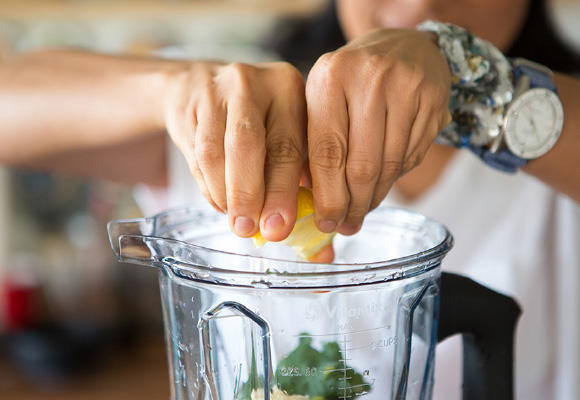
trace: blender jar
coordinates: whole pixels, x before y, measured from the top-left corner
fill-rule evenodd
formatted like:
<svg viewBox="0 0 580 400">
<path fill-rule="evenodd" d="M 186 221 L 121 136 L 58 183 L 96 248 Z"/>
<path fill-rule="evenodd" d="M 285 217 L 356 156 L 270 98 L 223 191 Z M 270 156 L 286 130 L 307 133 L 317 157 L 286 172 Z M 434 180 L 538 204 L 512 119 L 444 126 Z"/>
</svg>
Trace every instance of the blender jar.
<svg viewBox="0 0 580 400">
<path fill-rule="evenodd" d="M 333 242 L 336 256 L 332 265 L 297 261 L 291 249 L 273 242 L 254 250 L 251 240 L 239 238 L 229 231 L 227 217 L 204 207 L 190 206 L 143 219 L 111 222 L 108 227 L 112 248 L 120 261 L 150 265 L 158 268 L 170 373 L 172 399 L 227 400 L 282 399 L 304 400 L 381 399 L 430 399 L 433 382 L 434 354 L 437 341 L 454 333 L 465 333 L 467 365 L 464 369 L 464 398 L 510 399 L 513 392 L 511 366 L 513 332 L 519 311 L 513 301 L 495 293 L 491 297 L 500 303 L 507 300 L 510 312 L 503 322 L 507 329 L 484 328 L 497 318 L 496 312 L 482 320 L 481 300 L 491 292 L 470 281 L 467 286 L 461 277 L 442 278 L 447 291 L 460 293 L 442 298 L 441 261 L 452 246 L 453 238 L 445 226 L 422 215 L 401 210 L 380 208 L 369 214 L 360 232 L 350 237 L 337 236 Z M 443 298 L 447 300 L 448 317 L 441 315 Z M 457 300 L 468 309 L 457 313 Z M 471 292 L 483 295 L 470 303 Z M 445 327 L 438 326 L 440 315 Z"/>
</svg>

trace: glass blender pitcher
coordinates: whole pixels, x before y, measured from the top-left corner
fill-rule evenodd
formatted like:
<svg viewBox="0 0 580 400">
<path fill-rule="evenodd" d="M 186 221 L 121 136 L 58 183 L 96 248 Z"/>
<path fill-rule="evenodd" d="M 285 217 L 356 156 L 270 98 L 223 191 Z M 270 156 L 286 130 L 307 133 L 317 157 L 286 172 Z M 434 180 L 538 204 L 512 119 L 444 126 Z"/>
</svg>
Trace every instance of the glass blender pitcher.
<svg viewBox="0 0 580 400">
<path fill-rule="evenodd" d="M 465 278 L 441 273 L 440 263 L 452 246 L 452 236 L 444 226 L 422 215 L 401 210 L 380 207 L 368 215 L 360 232 L 348 237 L 337 235 L 333 243 L 336 256 L 332 265 L 297 261 L 291 249 L 274 242 L 255 250 L 250 239 L 239 238 L 230 232 L 226 216 L 204 207 L 191 206 L 169 211 L 150 218 L 111 222 L 108 227 L 113 252 L 120 261 L 158 267 L 171 382 L 171 398 L 175 400 L 265 400 L 431 399 L 435 348 L 439 340 L 456 333 L 464 334 L 464 399 L 511 399 L 513 395 L 512 369 L 513 337 L 519 310 L 513 300 L 484 288 Z"/>
</svg>

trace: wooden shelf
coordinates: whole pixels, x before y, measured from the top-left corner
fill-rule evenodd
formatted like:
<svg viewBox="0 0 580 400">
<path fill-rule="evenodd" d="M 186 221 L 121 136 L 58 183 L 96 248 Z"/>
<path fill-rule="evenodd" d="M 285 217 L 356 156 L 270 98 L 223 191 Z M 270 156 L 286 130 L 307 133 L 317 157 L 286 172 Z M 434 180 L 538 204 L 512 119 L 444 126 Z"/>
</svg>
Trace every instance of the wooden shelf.
<svg viewBox="0 0 580 400">
<path fill-rule="evenodd" d="M 0 18 L 25 19 L 54 18 L 130 18 L 135 19 L 142 18 L 163 19 L 179 17 L 197 16 L 221 14 L 234 15 L 248 14 L 261 15 L 281 15 L 292 16 L 309 15 L 323 8 L 328 0 L 181 0 L 121 0 L 117 1 L 107 0 L 17 0 L 0 0 Z"/>
</svg>

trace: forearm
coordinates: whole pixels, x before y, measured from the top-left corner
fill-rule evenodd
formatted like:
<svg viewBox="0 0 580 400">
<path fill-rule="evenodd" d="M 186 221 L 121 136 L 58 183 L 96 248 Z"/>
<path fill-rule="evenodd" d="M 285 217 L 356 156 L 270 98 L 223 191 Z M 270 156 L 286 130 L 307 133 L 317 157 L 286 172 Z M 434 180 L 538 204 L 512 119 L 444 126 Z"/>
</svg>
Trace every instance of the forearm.
<svg viewBox="0 0 580 400">
<path fill-rule="evenodd" d="M 164 130 L 163 101 L 166 73 L 171 63 L 158 60 L 121 58 L 74 51 L 45 51 L 22 55 L 0 63 L 0 134 L 3 142 L 0 148 L 0 163 L 16 166 L 29 166 L 56 155 L 78 150 L 91 150 L 118 145 Z"/>
<path fill-rule="evenodd" d="M 556 73 L 554 79 L 557 86 L 564 110 L 564 124 L 562 133 L 556 145 L 545 155 L 532 161 L 524 168 L 525 172 L 535 176 L 555 189 L 568 195 L 577 202 L 580 202 L 580 80 Z"/>
</svg>

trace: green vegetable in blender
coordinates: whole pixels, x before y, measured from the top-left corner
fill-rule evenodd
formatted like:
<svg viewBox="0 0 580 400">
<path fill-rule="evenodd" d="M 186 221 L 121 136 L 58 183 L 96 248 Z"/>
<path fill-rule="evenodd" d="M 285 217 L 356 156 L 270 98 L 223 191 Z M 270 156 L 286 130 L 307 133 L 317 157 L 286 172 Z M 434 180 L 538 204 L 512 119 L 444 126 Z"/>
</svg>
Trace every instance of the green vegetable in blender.
<svg viewBox="0 0 580 400">
<path fill-rule="evenodd" d="M 300 337 L 298 346 L 278 364 L 272 385 L 277 393 L 282 392 L 289 398 L 293 396 L 306 396 L 311 400 L 326 400 L 353 399 L 371 390 L 371 385 L 364 380 L 362 375 L 346 364 L 341 354 L 339 345 L 335 342 L 329 342 L 324 345 L 321 352 L 311 346 L 311 338 L 305 334 Z M 250 376 L 249 381 L 242 388 L 240 400 L 254 400 L 251 396 L 251 383 L 256 381 L 255 377 Z M 257 371 L 252 367 L 251 375 Z"/>
</svg>

